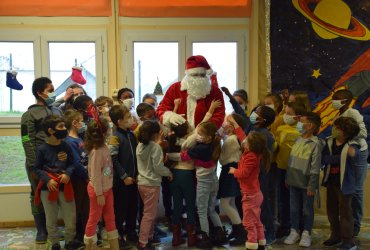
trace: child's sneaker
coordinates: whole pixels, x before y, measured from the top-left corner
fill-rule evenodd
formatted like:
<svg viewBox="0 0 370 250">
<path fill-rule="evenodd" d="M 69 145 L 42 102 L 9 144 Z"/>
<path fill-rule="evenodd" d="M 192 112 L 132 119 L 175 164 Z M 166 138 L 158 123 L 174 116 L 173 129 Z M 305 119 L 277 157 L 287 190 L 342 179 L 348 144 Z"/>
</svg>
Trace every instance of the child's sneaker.
<svg viewBox="0 0 370 250">
<path fill-rule="evenodd" d="M 299 241 L 299 246 L 306 247 L 310 247 L 311 245 L 311 237 L 308 231 L 304 230 L 306 231 L 303 231 L 300 242 Z"/>
<path fill-rule="evenodd" d="M 286 239 L 284 241 L 285 244 L 290 245 L 295 244 L 299 239 L 299 235 L 295 229 L 292 229 L 291 228 L 290 233 Z"/>
</svg>

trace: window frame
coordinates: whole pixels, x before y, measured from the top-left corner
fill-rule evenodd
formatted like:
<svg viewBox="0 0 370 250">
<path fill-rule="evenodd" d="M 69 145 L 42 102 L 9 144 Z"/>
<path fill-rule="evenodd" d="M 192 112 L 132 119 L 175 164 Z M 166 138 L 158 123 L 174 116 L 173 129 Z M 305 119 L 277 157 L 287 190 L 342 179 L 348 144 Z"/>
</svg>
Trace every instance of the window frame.
<svg viewBox="0 0 370 250">
<path fill-rule="evenodd" d="M 27 29 L 16 29 L 14 30 L 6 30 L 6 32 L 1 32 L 0 37 L 0 42 L 33 42 L 34 62 L 35 79 L 42 76 L 50 77 L 49 56 L 49 42 L 64 42 L 68 43 L 73 42 L 95 42 L 96 82 L 96 95 L 98 96 L 108 94 L 108 73 L 106 45 L 107 43 L 106 31 L 102 29 L 87 30 L 83 29 L 43 29 L 38 31 Z M 21 117 L 14 116 L 10 117 L 0 116 L 0 128 L 20 128 Z"/>
</svg>

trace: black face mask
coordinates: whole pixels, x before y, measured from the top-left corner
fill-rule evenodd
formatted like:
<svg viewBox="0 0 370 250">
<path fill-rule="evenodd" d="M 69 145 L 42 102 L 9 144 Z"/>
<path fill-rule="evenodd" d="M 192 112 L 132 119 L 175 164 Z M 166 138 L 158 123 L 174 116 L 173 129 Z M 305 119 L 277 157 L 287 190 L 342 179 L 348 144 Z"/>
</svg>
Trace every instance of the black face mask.
<svg viewBox="0 0 370 250">
<path fill-rule="evenodd" d="M 55 130 L 55 133 L 53 135 L 58 139 L 63 139 L 67 137 L 68 133 L 67 129 L 62 129 L 64 130 Z"/>
</svg>

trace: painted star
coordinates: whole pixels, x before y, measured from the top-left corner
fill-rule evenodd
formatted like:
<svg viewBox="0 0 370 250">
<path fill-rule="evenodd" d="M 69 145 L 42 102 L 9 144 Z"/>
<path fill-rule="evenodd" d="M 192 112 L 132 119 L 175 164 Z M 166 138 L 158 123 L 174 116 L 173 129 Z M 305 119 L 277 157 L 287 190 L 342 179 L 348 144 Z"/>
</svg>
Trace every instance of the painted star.
<svg viewBox="0 0 370 250">
<path fill-rule="evenodd" d="M 312 75 L 314 77 L 317 79 L 318 77 L 322 75 L 320 72 L 320 68 L 315 70 L 314 68 Z"/>
</svg>

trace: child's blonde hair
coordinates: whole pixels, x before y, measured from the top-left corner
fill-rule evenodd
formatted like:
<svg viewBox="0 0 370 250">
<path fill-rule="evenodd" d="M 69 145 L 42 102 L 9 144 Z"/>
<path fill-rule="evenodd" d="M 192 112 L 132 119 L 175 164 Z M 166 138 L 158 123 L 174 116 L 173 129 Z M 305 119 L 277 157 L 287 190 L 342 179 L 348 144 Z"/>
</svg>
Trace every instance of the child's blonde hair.
<svg viewBox="0 0 370 250">
<path fill-rule="evenodd" d="M 298 104 L 303 106 L 306 112 L 307 111 L 311 111 L 311 108 L 308 94 L 306 92 L 302 91 L 294 91 L 290 94 L 293 96 L 294 96 L 295 100 L 294 102 Z"/>
</svg>

